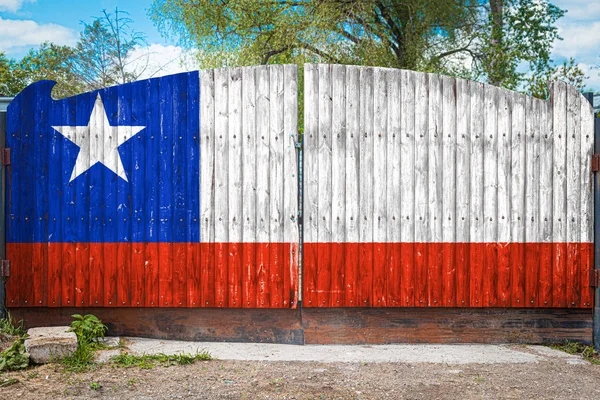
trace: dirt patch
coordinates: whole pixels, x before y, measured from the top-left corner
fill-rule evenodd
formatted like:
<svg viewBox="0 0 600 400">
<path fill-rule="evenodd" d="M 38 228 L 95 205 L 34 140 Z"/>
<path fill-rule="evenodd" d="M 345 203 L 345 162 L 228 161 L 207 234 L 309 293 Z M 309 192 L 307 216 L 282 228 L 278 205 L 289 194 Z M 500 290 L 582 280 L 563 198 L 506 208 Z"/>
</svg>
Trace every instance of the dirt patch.
<svg viewBox="0 0 600 400">
<path fill-rule="evenodd" d="M 381 398 L 442 399 L 514 398 L 561 399 L 600 399 L 600 367 L 591 364 L 569 365 L 558 359 L 532 364 L 463 365 L 378 363 L 374 364 L 354 363 L 273 362 L 257 361 L 205 361 L 185 366 L 157 367 L 152 369 L 122 368 L 104 365 L 86 373 L 66 373 L 59 366 L 49 365 L 31 368 L 25 371 L 0 374 L 0 380 L 15 378 L 19 382 L 0 389 L 3 398 L 39 399 L 44 398 L 95 398 L 118 399 L 132 398 L 159 399 L 172 398 L 279 399 L 377 399 Z"/>
</svg>

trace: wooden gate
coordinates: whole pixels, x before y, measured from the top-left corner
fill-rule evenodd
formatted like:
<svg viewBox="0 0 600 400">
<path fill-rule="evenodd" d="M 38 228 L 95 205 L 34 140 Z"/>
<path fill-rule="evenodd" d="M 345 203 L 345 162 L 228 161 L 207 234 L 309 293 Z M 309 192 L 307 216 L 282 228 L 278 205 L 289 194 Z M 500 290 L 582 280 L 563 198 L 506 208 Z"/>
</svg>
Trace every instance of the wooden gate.
<svg viewBox="0 0 600 400">
<path fill-rule="evenodd" d="M 304 201 L 304 305 L 310 307 L 566 307 L 591 308 L 592 302 L 589 275 L 592 268 L 593 222 L 590 161 L 594 142 L 592 106 L 573 88 L 561 82 L 552 84 L 550 99 L 545 101 L 484 84 L 432 74 L 390 69 L 318 64 L 305 66 Z"/>
<path fill-rule="evenodd" d="M 13 264 L 7 287 L 7 307 L 247 307 L 288 308 L 297 306 L 298 290 L 297 161 L 295 145 L 297 138 L 297 66 L 280 65 L 200 71 L 135 82 L 59 100 L 50 97 L 54 82 L 44 81 L 30 85 L 9 105 L 7 145 L 12 150 L 12 163 L 8 169 L 7 212 L 7 257 Z"/>
</svg>

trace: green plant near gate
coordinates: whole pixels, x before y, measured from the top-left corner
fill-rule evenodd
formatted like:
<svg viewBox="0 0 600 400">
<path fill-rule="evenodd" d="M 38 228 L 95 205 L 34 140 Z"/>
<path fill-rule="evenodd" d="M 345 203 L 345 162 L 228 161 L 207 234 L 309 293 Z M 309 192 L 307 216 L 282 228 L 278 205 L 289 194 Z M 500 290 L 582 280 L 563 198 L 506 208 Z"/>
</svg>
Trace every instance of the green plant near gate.
<svg viewBox="0 0 600 400">
<path fill-rule="evenodd" d="M 0 371 L 11 371 L 23 369 L 27 368 L 29 364 L 29 354 L 26 353 L 24 345 L 24 337 L 18 337 L 14 342 L 11 347 L 0 353 Z"/>
<path fill-rule="evenodd" d="M 195 354 L 181 353 L 173 355 L 167 355 L 162 353 L 149 355 L 147 354 L 140 356 L 124 353 L 113 357 L 110 360 L 115 367 L 138 367 L 142 369 L 151 369 L 157 366 L 162 366 L 166 367 L 178 365 L 189 365 L 194 363 L 197 361 L 208 361 L 213 359 L 211 355 L 208 352 L 204 351 Z"/>
<path fill-rule="evenodd" d="M 78 345 L 76 351 L 71 355 L 62 358 L 61 363 L 67 371 L 74 372 L 84 372 L 95 366 L 94 359 L 94 351 L 103 346 L 99 339 L 103 338 L 108 329 L 97 317 L 91 314 L 83 316 L 79 314 L 74 313 L 70 331 L 76 334 L 78 341 Z"/>
<path fill-rule="evenodd" d="M 600 354 L 591 346 L 585 345 L 578 342 L 566 341 L 562 344 L 555 344 L 550 346 L 551 348 L 569 353 L 570 354 L 577 354 L 582 356 L 586 360 L 591 363 L 596 365 L 600 365 Z"/>
</svg>

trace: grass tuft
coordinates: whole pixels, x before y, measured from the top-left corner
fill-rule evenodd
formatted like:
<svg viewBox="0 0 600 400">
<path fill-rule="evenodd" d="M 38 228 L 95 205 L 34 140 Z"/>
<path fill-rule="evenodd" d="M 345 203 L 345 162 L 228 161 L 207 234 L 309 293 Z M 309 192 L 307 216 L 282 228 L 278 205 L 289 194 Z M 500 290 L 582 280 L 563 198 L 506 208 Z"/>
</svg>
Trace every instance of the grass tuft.
<svg viewBox="0 0 600 400">
<path fill-rule="evenodd" d="M 196 354 L 180 353 L 173 355 L 167 355 L 163 353 L 155 354 L 146 354 L 139 356 L 125 353 L 113 357 L 110 360 L 114 367 L 138 367 L 142 369 L 151 369 L 157 366 L 162 366 L 166 367 L 178 365 L 189 365 L 194 363 L 197 361 L 206 361 L 214 359 L 208 352 L 197 352 Z"/>
<path fill-rule="evenodd" d="M 586 360 L 591 363 L 596 365 L 600 365 L 600 354 L 591 346 L 586 345 L 578 342 L 568 341 L 568 340 L 561 344 L 556 344 L 549 346 L 554 349 L 563 351 L 570 354 L 577 354 L 582 356 Z"/>
</svg>

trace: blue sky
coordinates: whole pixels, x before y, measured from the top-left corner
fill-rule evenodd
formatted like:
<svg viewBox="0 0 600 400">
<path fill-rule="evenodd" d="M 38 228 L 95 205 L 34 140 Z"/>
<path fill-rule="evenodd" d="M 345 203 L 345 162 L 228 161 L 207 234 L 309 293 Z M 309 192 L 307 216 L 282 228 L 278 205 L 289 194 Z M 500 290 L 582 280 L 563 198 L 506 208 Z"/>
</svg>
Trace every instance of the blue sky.
<svg viewBox="0 0 600 400">
<path fill-rule="evenodd" d="M 8 56 L 18 58 L 25 54 L 29 48 L 36 47 L 42 42 L 47 40 L 60 44 L 72 45 L 76 42 L 81 27 L 80 20 L 92 21 L 93 17 L 101 15 L 102 8 L 111 11 L 116 7 L 129 12 L 134 21 L 133 28 L 146 34 L 150 53 L 154 63 L 162 68 L 161 73 L 173 73 L 193 67 L 193 63 L 188 62 L 181 64 L 183 50 L 171 41 L 163 38 L 146 15 L 147 10 L 150 6 L 152 0 L 0 0 L 0 51 L 4 51 Z M 569 11 L 558 23 L 559 31 L 564 40 L 556 43 L 552 56 L 557 63 L 574 56 L 590 78 L 585 82 L 590 87 L 600 92 L 600 70 L 593 67 L 600 64 L 600 0 L 553 0 L 554 4 Z M 173 60 L 166 65 L 163 60 Z"/>
</svg>

